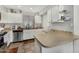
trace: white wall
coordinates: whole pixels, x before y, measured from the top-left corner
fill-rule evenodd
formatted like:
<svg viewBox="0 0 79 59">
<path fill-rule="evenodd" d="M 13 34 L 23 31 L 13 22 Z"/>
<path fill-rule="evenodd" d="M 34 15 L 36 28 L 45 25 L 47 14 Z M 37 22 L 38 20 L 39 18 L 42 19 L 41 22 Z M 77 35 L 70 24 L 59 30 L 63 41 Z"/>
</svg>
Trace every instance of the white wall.
<svg viewBox="0 0 79 59">
<path fill-rule="evenodd" d="M 79 5 L 75 5 L 74 8 L 74 34 L 79 35 Z"/>
</svg>

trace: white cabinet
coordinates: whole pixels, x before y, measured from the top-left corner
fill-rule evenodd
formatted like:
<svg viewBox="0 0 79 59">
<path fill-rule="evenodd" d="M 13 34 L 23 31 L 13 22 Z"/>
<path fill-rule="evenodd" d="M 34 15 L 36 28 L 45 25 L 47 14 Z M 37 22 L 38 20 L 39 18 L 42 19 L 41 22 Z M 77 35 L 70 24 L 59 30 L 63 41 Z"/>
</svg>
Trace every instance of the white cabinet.
<svg viewBox="0 0 79 59">
<path fill-rule="evenodd" d="M 63 52 L 60 50 L 62 50 L 60 46 L 55 46 L 57 47 L 48 48 L 42 47 L 42 53 L 58 53 Z"/>
<path fill-rule="evenodd" d="M 68 5 L 60 5 L 58 6 L 59 5 L 52 7 L 52 22 L 64 22 L 64 20 L 68 20 L 67 21 L 72 19 L 73 15 L 73 6 L 71 5 L 72 6 Z"/>
<path fill-rule="evenodd" d="M 31 30 L 24 30 L 23 33 L 23 40 L 35 38 L 33 36 L 34 32 Z"/>
<path fill-rule="evenodd" d="M 79 5 L 75 5 L 74 8 L 74 34 L 79 35 Z"/>
<path fill-rule="evenodd" d="M 43 16 L 43 28 L 46 29 L 48 28 L 49 24 L 47 17 L 47 13 L 46 12 Z"/>
<path fill-rule="evenodd" d="M 66 44 L 63 44 L 62 47 L 62 52 L 67 53 L 73 53 L 73 41 Z"/>
<path fill-rule="evenodd" d="M 79 53 L 79 39 L 75 40 L 74 41 L 74 53 Z"/>
<path fill-rule="evenodd" d="M 77 5 L 75 5 L 74 8 L 74 33 L 75 35 L 79 35 L 79 6 Z M 74 41 L 74 52 L 79 52 L 79 39 L 78 39 Z"/>
<path fill-rule="evenodd" d="M 57 22 L 55 21 L 59 20 L 59 6 L 55 6 L 53 7 L 52 8 L 52 22 Z"/>
<path fill-rule="evenodd" d="M 50 48 L 48 47 L 49 48 L 43 47 L 37 40 L 36 43 L 38 43 L 34 46 L 36 46 L 36 50 L 37 52 L 48 53 L 79 53 L 79 39 L 75 39 L 75 40 L 65 44 L 54 46 Z"/>
<path fill-rule="evenodd" d="M 12 41 L 13 43 L 13 33 L 14 32 L 10 31 L 4 36 L 4 42 L 7 43 L 7 47 Z"/>
<path fill-rule="evenodd" d="M 50 24 L 52 17 L 51 19 L 52 15 L 52 8 L 51 8 L 47 10 L 47 19 Z"/>
<path fill-rule="evenodd" d="M 1 21 L 0 22 L 3 23 L 22 23 L 22 14 L 18 13 L 12 13 L 2 12 L 1 15 Z"/>
<path fill-rule="evenodd" d="M 41 16 L 40 15 L 36 15 L 35 18 L 35 23 L 41 23 Z"/>
<path fill-rule="evenodd" d="M 42 53 L 72 53 L 73 51 L 73 42 L 72 42 L 65 44 L 56 46 L 51 48 L 48 48 L 42 47 Z"/>
<path fill-rule="evenodd" d="M 35 52 L 36 53 L 40 53 L 41 51 L 41 46 L 37 40 L 36 38 L 34 43 L 35 45 L 35 50 L 34 48 Z"/>
<path fill-rule="evenodd" d="M 42 27 L 42 23 L 41 16 L 40 15 L 36 15 L 35 18 L 35 23 L 34 27 L 37 28 Z"/>
<path fill-rule="evenodd" d="M 31 39 L 35 37 L 33 36 L 38 32 L 44 30 L 42 29 L 36 29 L 34 30 L 23 30 L 23 40 Z"/>
</svg>

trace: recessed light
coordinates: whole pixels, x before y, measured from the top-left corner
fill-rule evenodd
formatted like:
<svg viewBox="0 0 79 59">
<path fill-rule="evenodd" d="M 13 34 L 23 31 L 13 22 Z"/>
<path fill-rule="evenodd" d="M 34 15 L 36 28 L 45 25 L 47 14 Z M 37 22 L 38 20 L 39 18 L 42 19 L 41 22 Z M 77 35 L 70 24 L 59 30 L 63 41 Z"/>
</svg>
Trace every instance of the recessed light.
<svg viewBox="0 0 79 59">
<path fill-rule="evenodd" d="M 32 10 L 34 8 L 29 8 Z"/>
<path fill-rule="evenodd" d="M 19 5 L 18 8 L 19 6 L 19 8 L 23 6 Z"/>
</svg>

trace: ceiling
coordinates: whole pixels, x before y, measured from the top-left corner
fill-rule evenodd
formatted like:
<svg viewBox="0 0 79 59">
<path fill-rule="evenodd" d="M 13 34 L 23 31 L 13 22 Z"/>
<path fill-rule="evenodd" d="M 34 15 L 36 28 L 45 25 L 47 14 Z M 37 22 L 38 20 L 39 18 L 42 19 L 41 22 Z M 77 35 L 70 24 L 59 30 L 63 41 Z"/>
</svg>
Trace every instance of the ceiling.
<svg viewBox="0 0 79 59">
<path fill-rule="evenodd" d="M 40 11 L 48 5 L 3 5 L 7 8 L 18 9 L 19 9 L 23 11 L 24 12 L 30 12 L 35 13 Z"/>
</svg>

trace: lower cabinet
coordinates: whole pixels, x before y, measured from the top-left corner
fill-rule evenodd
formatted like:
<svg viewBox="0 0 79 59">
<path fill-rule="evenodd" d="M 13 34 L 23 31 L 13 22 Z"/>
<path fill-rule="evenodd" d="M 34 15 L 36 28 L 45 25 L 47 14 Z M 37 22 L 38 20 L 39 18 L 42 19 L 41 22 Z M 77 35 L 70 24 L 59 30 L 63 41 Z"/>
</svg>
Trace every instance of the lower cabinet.
<svg viewBox="0 0 79 59">
<path fill-rule="evenodd" d="M 34 29 L 36 30 L 32 29 L 34 30 L 23 30 L 23 40 L 26 40 L 34 38 L 34 35 L 38 32 L 43 30 L 41 29 Z"/>
<path fill-rule="evenodd" d="M 7 43 L 7 47 L 12 41 L 13 43 L 13 33 L 14 32 L 10 31 L 6 34 L 5 33 L 4 39 L 4 43 Z"/>
<path fill-rule="evenodd" d="M 18 41 L 23 40 L 23 32 L 13 32 L 13 42 L 14 42 Z"/>
<path fill-rule="evenodd" d="M 34 31 L 32 30 L 24 30 L 23 33 L 23 40 L 31 39 L 35 37 L 33 37 Z"/>
<path fill-rule="evenodd" d="M 74 40 L 74 53 L 79 53 L 79 39 L 75 39 L 77 40 Z"/>
<path fill-rule="evenodd" d="M 73 53 L 73 42 L 71 42 L 69 43 L 60 45 L 50 48 L 46 48 L 42 46 L 41 47 L 42 51 L 41 49 L 42 53 Z"/>
</svg>

